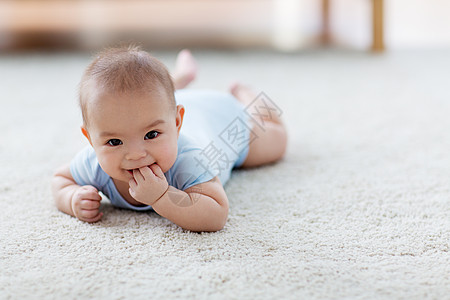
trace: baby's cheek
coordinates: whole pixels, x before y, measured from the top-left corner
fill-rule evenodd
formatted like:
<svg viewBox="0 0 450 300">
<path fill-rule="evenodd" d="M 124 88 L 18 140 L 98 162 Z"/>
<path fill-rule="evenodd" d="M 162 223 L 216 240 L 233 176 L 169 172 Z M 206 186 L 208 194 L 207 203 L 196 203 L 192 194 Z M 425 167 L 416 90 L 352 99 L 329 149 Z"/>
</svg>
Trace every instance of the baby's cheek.
<svg viewBox="0 0 450 300">
<path fill-rule="evenodd" d="M 104 154 L 97 154 L 97 157 L 100 165 L 103 170 L 104 171 L 110 176 L 114 178 L 115 177 L 116 177 L 117 168 L 118 164 L 115 161 L 114 157 L 110 155 Z"/>
<path fill-rule="evenodd" d="M 177 148 L 175 144 L 175 147 L 165 147 L 162 152 L 162 162 L 163 162 L 160 166 L 163 172 L 166 172 L 172 167 L 176 160 L 177 156 Z"/>
</svg>

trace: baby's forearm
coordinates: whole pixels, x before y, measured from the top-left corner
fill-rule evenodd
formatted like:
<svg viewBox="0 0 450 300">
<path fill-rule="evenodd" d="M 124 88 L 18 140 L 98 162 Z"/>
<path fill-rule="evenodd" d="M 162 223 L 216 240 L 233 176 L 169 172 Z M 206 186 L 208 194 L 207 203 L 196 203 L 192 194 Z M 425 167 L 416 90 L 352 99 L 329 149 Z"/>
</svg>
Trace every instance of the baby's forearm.
<svg viewBox="0 0 450 300">
<path fill-rule="evenodd" d="M 226 221 L 228 214 L 228 205 L 221 205 L 214 198 L 198 193 L 187 193 L 170 186 L 167 192 L 157 201 L 152 205 L 153 209 L 159 214 L 185 229 L 193 231 L 217 231 L 222 229 Z"/>
<path fill-rule="evenodd" d="M 52 191 L 56 206 L 61 211 L 72 216 L 75 216 L 73 212 L 71 206 L 71 201 L 72 197 L 76 190 L 79 186 L 69 179 L 59 175 L 55 175 L 52 181 Z"/>
</svg>

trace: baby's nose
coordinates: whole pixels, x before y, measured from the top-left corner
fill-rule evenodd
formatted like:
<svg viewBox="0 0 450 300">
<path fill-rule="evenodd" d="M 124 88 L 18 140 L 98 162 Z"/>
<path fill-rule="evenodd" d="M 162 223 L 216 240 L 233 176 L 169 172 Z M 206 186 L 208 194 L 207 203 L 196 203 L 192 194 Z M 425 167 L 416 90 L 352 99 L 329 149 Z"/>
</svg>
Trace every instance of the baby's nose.
<svg viewBox="0 0 450 300">
<path fill-rule="evenodd" d="M 126 155 L 126 159 L 131 160 L 138 160 L 147 156 L 147 152 L 144 147 L 137 145 L 133 145 L 135 146 L 129 147 L 129 148 Z"/>
</svg>

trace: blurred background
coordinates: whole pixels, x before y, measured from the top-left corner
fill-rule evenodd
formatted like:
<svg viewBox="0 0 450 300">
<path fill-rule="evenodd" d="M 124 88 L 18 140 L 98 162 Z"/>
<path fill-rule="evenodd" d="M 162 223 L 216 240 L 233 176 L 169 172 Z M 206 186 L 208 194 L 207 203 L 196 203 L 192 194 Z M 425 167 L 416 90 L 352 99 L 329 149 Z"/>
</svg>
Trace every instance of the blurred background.
<svg viewBox="0 0 450 300">
<path fill-rule="evenodd" d="M 335 46 L 366 50 L 374 47 L 374 27 L 378 26 L 380 43 L 377 50 L 413 48 L 441 48 L 450 46 L 450 26 L 448 19 L 450 12 L 450 1 L 437 0 L 242 0 L 57 0 L 0 0 L 0 51 L 9 51 L 43 49 L 97 49 L 117 41 L 137 41 L 152 49 L 163 49 L 184 47 L 231 48 L 263 48 L 292 51 L 325 46 Z M 373 9 L 377 4 L 382 13 L 377 26 Z"/>
<path fill-rule="evenodd" d="M 449 275 L 450 155 L 450 0 L 0 0 L 0 202 L 2 209 L 0 216 L 0 283 L 1 299 L 46 298 L 57 294 L 76 299 L 88 295 L 93 299 L 107 299 L 111 281 L 119 295 L 161 294 L 164 289 L 173 298 L 180 295 L 230 295 L 240 292 L 248 298 L 325 298 L 338 298 L 449 299 Z M 242 251 L 223 257 L 194 245 L 194 259 L 201 258 L 198 273 L 184 262 L 190 248 L 181 249 L 168 233 L 174 229 L 157 220 L 144 219 L 106 206 L 105 223 L 88 228 L 56 210 L 50 191 L 50 182 L 55 169 L 68 162 L 88 143 L 80 131 L 82 119 L 78 105 L 78 87 L 82 74 L 96 51 L 120 41 L 139 43 L 174 71 L 178 50 L 190 47 L 199 66 L 196 80 L 189 87 L 229 91 L 230 83 L 240 81 L 262 91 L 281 108 L 289 136 L 286 158 L 278 164 L 235 174 L 226 187 L 230 202 L 230 219 L 225 238 L 242 247 Z M 121 229 L 129 230 L 131 239 L 144 229 L 149 243 L 169 241 L 161 257 L 132 265 Z M 109 247 L 87 238 L 90 229 L 104 232 Z M 110 264 L 111 249 L 126 251 Z M 247 270 L 267 270 L 274 272 L 254 277 Z M 145 270 L 140 278 L 130 277 L 130 270 Z M 135 239 L 138 247 L 160 247 Z M 205 276 L 193 284 L 190 274 Z M 248 286 L 259 290 L 255 295 L 249 294 Z M 160 264 L 165 254 L 168 267 Z M 85 268 L 86 262 L 100 262 Z M 146 278 L 157 279 L 152 286 Z"/>
</svg>

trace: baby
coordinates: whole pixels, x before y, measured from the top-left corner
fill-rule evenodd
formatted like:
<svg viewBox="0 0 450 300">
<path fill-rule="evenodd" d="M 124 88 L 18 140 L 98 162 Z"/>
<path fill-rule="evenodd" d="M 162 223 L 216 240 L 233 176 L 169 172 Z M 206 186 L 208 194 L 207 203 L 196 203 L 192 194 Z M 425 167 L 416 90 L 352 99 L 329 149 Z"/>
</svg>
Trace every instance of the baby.
<svg viewBox="0 0 450 300">
<path fill-rule="evenodd" d="M 233 84 L 229 93 L 184 89 L 196 76 L 196 64 L 189 51 L 183 50 L 178 56 L 175 71 L 172 78 L 163 64 L 146 52 L 135 46 L 108 49 L 98 55 L 85 71 L 80 84 L 79 99 L 83 120 L 82 133 L 91 144 L 76 155 L 72 162 L 56 171 L 52 183 L 52 191 L 58 209 L 83 221 L 98 222 L 104 213 L 100 212 L 101 192 L 106 195 L 114 206 L 141 211 L 152 210 L 183 228 L 192 231 L 218 231 L 224 227 L 228 214 L 228 200 L 223 186 L 229 178 L 233 168 L 258 166 L 279 160 L 285 153 L 287 138 L 285 128 L 281 121 L 279 108 L 262 93 L 258 95 L 249 88 L 240 84 Z"/>
</svg>

